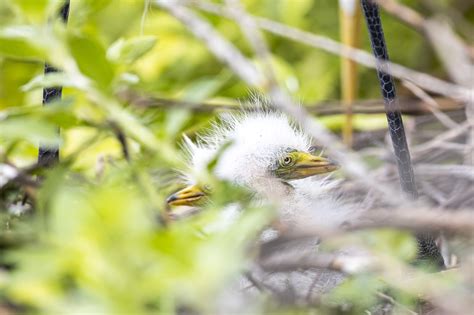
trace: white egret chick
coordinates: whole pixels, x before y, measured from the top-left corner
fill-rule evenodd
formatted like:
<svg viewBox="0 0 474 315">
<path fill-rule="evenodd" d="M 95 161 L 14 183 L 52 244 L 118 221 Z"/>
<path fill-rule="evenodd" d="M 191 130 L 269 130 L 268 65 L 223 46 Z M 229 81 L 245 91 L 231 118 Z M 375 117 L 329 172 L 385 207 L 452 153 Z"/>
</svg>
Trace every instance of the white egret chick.
<svg viewBox="0 0 474 315">
<path fill-rule="evenodd" d="M 190 169 L 185 178 L 189 186 L 168 197 L 168 204 L 195 206 L 209 193 L 196 179 L 199 172 L 204 170 L 217 153 L 221 153 L 214 169 L 215 175 L 219 178 L 247 188 L 255 193 L 259 200 L 276 204 L 279 210 L 279 218 L 283 224 L 289 227 L 312 224 L 333 227 L 341 224 L 356 212 L 353 206 L 348 205 L 339 200 L 331 190 L 336 186 L 326 178 L 312 176 L 330 173 L 339 167 L 328 158 L 312 154 L 311 138 L 289 121 L 288 117 L 281 113 L 264 111 L 262 112 L 247 112 L 222 116 L 220 123 L 214 125 L 212 131 L 207 135 L 200 137 L 197 144 L 186 138 L 184 146 L 190 157 Z"/>
<path fill-rule="evenodd" d="M 247 112 L 223 116 L 219 124 L 215 124 L 208 135 L 199 137 L 196 143 L 185 137 L 184 148 L 189 155 L 190 165 L 184 177 L 188 186 L 167 198 L 170 205 L 198 206 L 213 189 L 206 189 L 198 180 L 200 174 L 218 156 L 214 169 L 215 175 L 219 178 L 247 188 L 255 193 L 254 201 L 276 205 L 278 228 L 265 230 L 261 236 L 261 241 L 265 242 L 275 238 L 281 230 L 324 228 L 337 228 L 347 221 L 352 222 L 362 213 L 360 204 L 341 201 L 336 190 L 339 181 L 330 180 L 327 175 L 339 167 L 326 157 L 314 155 L 310 138 L 305 134 L 283 114 L 268 111 L 251 113 Z M 333 288 L 344 280 L 344 276 L 339 272 L 318 270 L 307 270 L 303 272 L 281 273 L 267 273 L 254 270 L 254 276 L 263 284 L 282 294 L 295 292 L 295 299 L 304 299 L 307 295 L 316 296 Z M 218 220 L 218 230 L 225 229 L 239 214 L 240 209 L 235 203 L 222 210 L 223 220 Z M 317 254 L 317 240 L 313 239 L 301 243 L 291 249 L 300 256 Z M 244 280 L 241 286 L 253 285 Z"/>
</svg>

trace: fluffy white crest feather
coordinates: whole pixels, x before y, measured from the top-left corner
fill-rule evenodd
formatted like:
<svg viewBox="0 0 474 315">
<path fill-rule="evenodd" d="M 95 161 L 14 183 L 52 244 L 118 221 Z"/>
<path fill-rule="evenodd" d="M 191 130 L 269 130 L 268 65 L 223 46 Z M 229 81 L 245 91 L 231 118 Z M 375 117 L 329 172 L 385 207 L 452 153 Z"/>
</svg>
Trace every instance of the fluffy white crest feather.
<svg viewBox="0 0 474 315">
<path fill-rule="evenodd" d="M 219 178 L 231 181 L 240 185 L 245 185 L 253 188 L 255 181 L 270 177 L 269 168 L 285 150 L 290 148 L 295 150 L 308 151 L 311 145 L 310 138 L 303 133 L 282 113 L 264 111 L 262 112 L 244 112 L 236 115 L 232 114 L 222 115 L 220 121 L 214 125 L 210 133 L 199 138 L 197 143 L 193 143 L 189 138 L 185 137 L 184 148 L 188 154 L 193 173 L 204 171 L 207 165 L 217 154 L 221 153 L 214 172 Z M 230 144 L 222 153 L 218 150 L 227 144 Z M 188 178 L 188 182 L 193 182 L 193 178 Z"/>
</svg>

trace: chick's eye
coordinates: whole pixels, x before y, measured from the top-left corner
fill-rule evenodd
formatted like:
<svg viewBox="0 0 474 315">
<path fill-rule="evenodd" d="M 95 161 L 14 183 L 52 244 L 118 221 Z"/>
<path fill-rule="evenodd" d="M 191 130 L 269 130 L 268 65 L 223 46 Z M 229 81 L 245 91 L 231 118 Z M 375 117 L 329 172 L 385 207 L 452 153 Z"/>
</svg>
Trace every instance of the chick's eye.
<svg viewBox="0 0 474 315">
<path fill-rule="evenodd" d="M 292 162 L 292 158 L 290 156 L 286 156 L 285 158 L 284 156 L 283 163 L 285 165 L 290 165 Z"/>
</svg>

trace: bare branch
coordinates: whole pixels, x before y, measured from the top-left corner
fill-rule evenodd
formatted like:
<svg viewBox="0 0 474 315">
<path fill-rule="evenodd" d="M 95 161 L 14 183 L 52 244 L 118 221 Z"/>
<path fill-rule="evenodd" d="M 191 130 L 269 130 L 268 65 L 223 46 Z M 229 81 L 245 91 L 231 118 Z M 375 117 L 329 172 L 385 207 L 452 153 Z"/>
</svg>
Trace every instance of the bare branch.
<svg viewBox="0 0 474 315">
<path fill-rule="evenodd" d="M 406 24 L 413 28 L 427 37 L 448 71 L 456 82 L 469 86 L 470 81 L 466 81 L 468 72 L 461 64 L 473 67 L 469 59 L 474 58 L 473 47 L 466 44 L 456 34 L 450 25 L 439 20 L 433 19 L 427 19 L 413 9 L 397 1 L 391 0 L 377 0 L 378 4 L 387 12 Z"/>
<path fill-rule="evenodd" d="M 346 274 L 354 274 L 367 271 L 374 267 L 374 258 L 367 255 L 351 255 L 329 254 L 325 254 L 321 253 L 317 254 L 298 256 L 296 258 L 293 252 L 289 255 L 284 253 L 278 254 L 274 254 L 260 261 L 261 267 L 265 270 L 275 272 L 280 272 L 310 269 L 315 268 L 332 270 L 342 272 Z"/>
<path fill-rule="evenodd" d="M 432 150 L 436 150 L 442 143 L 449 141 L 456 138 L 460 136 L 470 129 L 472 126 L 469 121 L 465 121 L 457 127 L 449 130 L 437 136 L 433 139 L 417 146 L 412 149 L 413 161 L 417 160 L 419 156 L 423 156 L 424 155 Z"/>
<path fill-rule="evenodd" d="M 344 228 L 345 232 L 339 229 L 331 230 L 321 227 L 299 227 L 298 231 L 293 231 L 286 236 L 289 239 L 313 237 L 319 236 L 322 237 L 329 237 L 350 231 L 380 228 L 392 228 L 423 232 L 443 231 L 449 234 L 454 234 L 463 235 L 470 237 L 474 237 L 474 212 L 470 209 L 447 211 L 436 210 L 425 208 L 409 209 L 407 208 L 402 210 L 392 210 L 376 209 L 372 210 L 363 216 L 358 222 L 354 222 Z"/>
<path fill-rule="evenodd" d="M 463 178 L 474 181 L 474 167 L 469 165 L 449 165 L 427 164 L 417 164 L 416 169 L 417 173 L 422 174 L 428 174 L 434 176 L 453 176 Z"/>
<path fill-rule="evenodd" d="M 181 108 L 197 112 L 201 112 L 205 113 L 223 110 L 239 110 L 241 103 L 233 101 L 225 102 L 208 102 L 198 103 L 175 99 L 157 97 L 141 94 L 130 90 L 120 93 L 119 98 L 126 102 L 138 107 L 163 109 L 174 108 Z M 402 114 L 407 115 L 423 115 L 433 113 L 432 104 L 436 104 L 439 112 L 450 112 L 464 109 L 464 103 L 443 97 L 429 97 L 431 103 L 428 103 L 428 97 L 420 100 L 412 98 L 405 98 L 401 99 L 400 103 Z M 303 107 L 310 113 L 316 116 L 336 115 L 345 113 L 344 105 L 339 101 L 324 101 L 312 104 L 304 104 Z M 358 100 L 353 103 L 353 114 L 381 114 L 385 113 L 382 101 L 377 98 L 372 100 Z"/>
<path fill-rule="evenodd" d="M 455 128 L 459 124 L 454 121 L 447 115 L 442 112 L 439 108 L 440 107 L 436 101 L 423 90 L 414 84 L 404 80 L 403 85 L 413 92 L 413 93 L 427 104 L 428 110 L 432 112 L 435 117 L 448 128 Z"/>
</svg>

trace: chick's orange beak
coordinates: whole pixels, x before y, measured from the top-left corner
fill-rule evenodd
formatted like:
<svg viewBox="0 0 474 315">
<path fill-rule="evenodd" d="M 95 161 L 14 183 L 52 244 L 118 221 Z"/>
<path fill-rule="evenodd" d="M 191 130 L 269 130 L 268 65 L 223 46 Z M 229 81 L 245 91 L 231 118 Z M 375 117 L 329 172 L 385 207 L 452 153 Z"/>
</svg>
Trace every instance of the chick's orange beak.
<svg viewBox="0 0 474 315">
<path fill-rule="evenodd" d="M 173 206 L 195 206 L 199 204 L 203 199 L 206 195 L 204 191 L 197 185 L 193 185 L 186 187 L 169 196 L 166 201 L 168 205 Z"/>
</svg>

